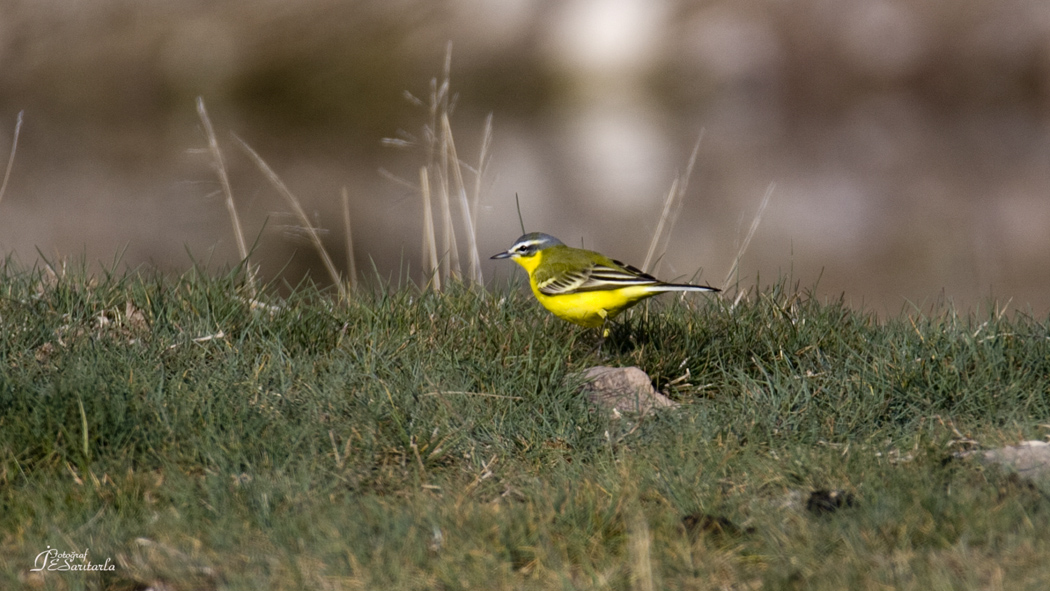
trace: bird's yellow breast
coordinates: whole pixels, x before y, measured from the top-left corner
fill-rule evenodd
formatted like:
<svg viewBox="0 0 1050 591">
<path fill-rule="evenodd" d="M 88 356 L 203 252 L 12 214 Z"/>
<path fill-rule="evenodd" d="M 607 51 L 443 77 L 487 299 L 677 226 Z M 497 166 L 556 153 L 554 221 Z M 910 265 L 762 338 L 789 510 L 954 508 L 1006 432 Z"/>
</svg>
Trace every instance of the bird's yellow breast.
<svg viewBox="0 0 1050 591">
<path fill-rule="evenodd" d="M 641 298 L 631 298 L 619 292 L 625 290 L 593 292 L 588 292 L 550 296 L 540 293 L 533 284 L 533 292 L 539 302 L 552 313 L 562 319 L 590 328 L 596 328 L 602 326 L 605 321 L 637 302 Z"/>
<path fill-rule="evenodd" d="M 597 328 L 602 326 L 607 318 L 611 318 L 643 299 L 656 294 L 649 286 L 629 286 L 621 288 L 552 295 L 543 294 L 536 283 L 534 271 L 542 263 L 543 251 L 539 251 L 529 257 L 515 257 L 514 260 L 528 272 L 531 290 L 538 301 L 548 310 L 561 319 L 589 328 Z"/>
</svg>

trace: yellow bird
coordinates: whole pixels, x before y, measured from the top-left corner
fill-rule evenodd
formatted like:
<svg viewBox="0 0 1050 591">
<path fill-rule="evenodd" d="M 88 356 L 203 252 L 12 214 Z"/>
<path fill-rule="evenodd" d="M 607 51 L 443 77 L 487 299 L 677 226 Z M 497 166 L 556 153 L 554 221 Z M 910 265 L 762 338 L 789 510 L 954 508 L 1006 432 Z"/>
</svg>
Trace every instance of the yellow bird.
<svg viewBox="0 0 1050 591">
<path fill-rule="evenodd" d="M 666 283 L 638 269 L 593 251 L 569 247 L 553 236 L 538 232 L 523 235 L 506 251 L 493 255 L 492 259 L 512 259 L 528 272 L 530 286 L 537 300 L 557 317 L 588 328 L 601 327 L 610 319 L 643 299 L 666 292 L 690 291 L 703 292 L 719 292 L 717 288 L 697 285 Z"/>
</svg>

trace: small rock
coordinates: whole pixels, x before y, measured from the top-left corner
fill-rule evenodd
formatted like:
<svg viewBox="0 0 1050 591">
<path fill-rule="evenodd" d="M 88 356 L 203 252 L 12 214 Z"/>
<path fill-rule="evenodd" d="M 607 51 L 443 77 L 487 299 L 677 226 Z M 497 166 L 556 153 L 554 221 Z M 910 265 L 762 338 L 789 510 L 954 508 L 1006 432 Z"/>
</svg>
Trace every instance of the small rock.
<svg viewBox="0 0 1050 591">
<path fill-rule="evenodd" d="M 963 457 L 976 456 L 979 461 L 986 464 L 996 464 L 1012 470 L 1022 477 L 1030 479 L 1041 479 L 1050 477 L 1050 443 L 1036 440 L 1022 442 L 1015 446 L 1011 446 L 980 452 L 969 452 Z"/>
<path fill-rule="evenodd" d="M 604 366 L 598 366 L 586 370 L 583 374 L 584 383 L 581 389 L 588 397 L 591 403 L 616 413 L 625 412 L 635 413 L 643 415 L 655 408 L 678 407 L 679 404 L 660 393 L 655 391 L 650 378 L 644 371 L 636 367 L 623 368 Z"/>
</svg>

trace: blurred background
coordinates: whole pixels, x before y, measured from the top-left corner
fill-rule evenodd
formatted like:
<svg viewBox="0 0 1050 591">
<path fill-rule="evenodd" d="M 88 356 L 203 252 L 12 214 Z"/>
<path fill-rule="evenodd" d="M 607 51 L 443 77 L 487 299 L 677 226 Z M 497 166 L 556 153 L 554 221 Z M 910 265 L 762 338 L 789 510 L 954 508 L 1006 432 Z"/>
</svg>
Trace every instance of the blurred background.
<svg viewBox="0 0 1050 591">
<path fill-rule="evenodd" d="M 486 260 L 521 234 L 513 196 L 519 194 L 525 225 L 640 266 L 660 217 L 665 196 L 702 133 L 695 169 L 657 274 L 721 285 L 771 182 L 776 187 L 739 269 L 743 286 L 787 276 L 821 295 L 886 315 L 951 300 L 959 308 L 987 310 L 992 303 L 1044 315 L 1050 307 L 1050 4 L 1041 0 L 733 0 L 565 0 L 551 3 L 526 0 L 168 0 L 8 0 L 0 24 L 0 162 L 6 162 L 18 111 L 26 112 L 9 185 L 0 205 L 0 251 L 27 265 L 46 257 L 182 271 L 195 260 L 215 266 L 237 262 L 237 250 L 194 100 L 203 96 L 225 154 L 235 200 L 265 278 L 328 280 L 285 203 L 234 142 L 231 131 L 250 144 L 302 200 L 340 268 L 346 268 L 340 190 L 348 190 L 357 264 L 368 275 L 421 277 L 422 200 L 413 186 L 427 157 L 418 141 L 429 110 L 406 97 L 406 91 L 426 102 L 451 40 L 452 126 L 460 159 L 477 163 L 486 116 L 492 113 L 493 135 L 476 215 L 485 281 L 506 281 L 518 268 Z"/>
</svg>

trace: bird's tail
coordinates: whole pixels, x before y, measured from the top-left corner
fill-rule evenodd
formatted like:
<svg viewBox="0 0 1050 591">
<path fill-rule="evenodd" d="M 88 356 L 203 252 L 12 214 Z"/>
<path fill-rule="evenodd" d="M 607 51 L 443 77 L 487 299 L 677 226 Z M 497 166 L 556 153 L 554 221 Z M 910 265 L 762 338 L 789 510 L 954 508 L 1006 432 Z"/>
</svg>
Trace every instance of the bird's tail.
<svg viewBox="0 0 1050 591">
<path fill-rule="evenodd" d="M 710 286 L 686 284 L 660 283 L 651 287 L 652 291 L 657 293 L 668 292 L 682 292 L 686 291 L 701 292 L 720 292 L 721 290 Z"/>
</svg>

